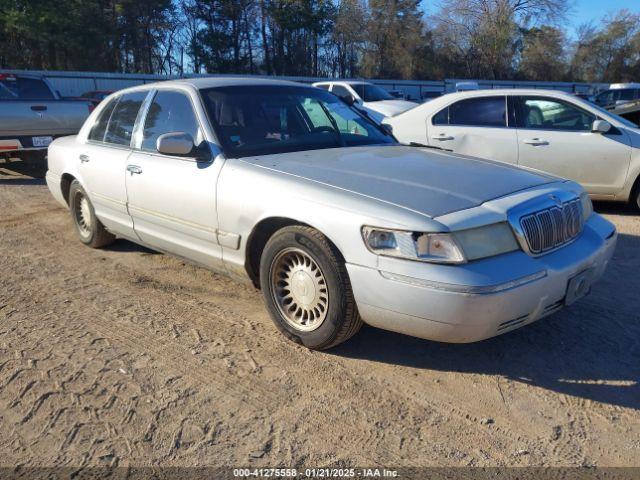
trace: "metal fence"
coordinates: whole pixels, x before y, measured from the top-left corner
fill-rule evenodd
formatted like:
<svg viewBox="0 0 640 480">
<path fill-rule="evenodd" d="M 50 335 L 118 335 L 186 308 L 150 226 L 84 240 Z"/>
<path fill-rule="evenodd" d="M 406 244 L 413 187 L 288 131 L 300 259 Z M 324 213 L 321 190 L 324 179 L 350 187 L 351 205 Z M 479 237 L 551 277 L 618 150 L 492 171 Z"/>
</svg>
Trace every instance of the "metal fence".
<svg viewBox="0 0 640 480">
<path fill-rule="evenodd" d="M 592 94 L 606 87 L 605 84 L 574 83 L 566 82 L 546 82 L 448 79 L 437 81 L 427 81 L 375 79 L 366 80 L 380 86 L 389 91 L 399 91 L 409 98 L 421 99 L 429 92 L 445 93 L 455 91 L 458 83 L 475 83 L 482 89 L 505 88 L 527 88 L 560 90 L 573 93 Z M 0 73 L 28 74 L 46 77 L 58 92 L 65 97 L 79 96 L 85 92 L 93 90 L 115 90 L 146 83 L 182 78 L 176 75 L 132 74 L 114 73 L 57 71 L 16 70 L 0 69 Z M 308 77 L 295 77 L 268 77 L 307 83 L 330 80 L 326 78 Z M 192 74 L 183 77 L 249 77 L 249 75 Z M 256 75 L 255 77 L 267 77 Z"/>
</svg>

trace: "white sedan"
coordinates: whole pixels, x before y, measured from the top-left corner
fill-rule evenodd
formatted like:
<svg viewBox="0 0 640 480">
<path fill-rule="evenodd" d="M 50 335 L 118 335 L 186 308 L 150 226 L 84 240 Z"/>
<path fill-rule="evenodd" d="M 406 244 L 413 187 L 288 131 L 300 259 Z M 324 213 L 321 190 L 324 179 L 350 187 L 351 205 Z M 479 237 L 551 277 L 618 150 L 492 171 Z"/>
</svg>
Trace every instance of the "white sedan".
<svg viewBox="0 0 640 480">
<path fill-rule="evenodd" d="M 540 170 L 580 182 L 593 199 L 631 202 L 640 209 L 640 129 L 632 123 L 593 104 L 563 92 L 538 90 L 506 89 L 461 92 L 445 95 L 382 122 L 392 127 L 394 136 L 401 142 L 425 145 L 459 153 Z"/>
<path fill-rule="evenodd" d="M 363 110 L 375 121 L 380 122 L 383 118 L 393 116 L 413 108 L 417 106 L 417 103 L 396 98 L 382 88 L 369 82 L 355 81 L 331 81 L 329 82 L 318 82 L 313 84 L 313 86 L 325 89 Z"/>
</svg>

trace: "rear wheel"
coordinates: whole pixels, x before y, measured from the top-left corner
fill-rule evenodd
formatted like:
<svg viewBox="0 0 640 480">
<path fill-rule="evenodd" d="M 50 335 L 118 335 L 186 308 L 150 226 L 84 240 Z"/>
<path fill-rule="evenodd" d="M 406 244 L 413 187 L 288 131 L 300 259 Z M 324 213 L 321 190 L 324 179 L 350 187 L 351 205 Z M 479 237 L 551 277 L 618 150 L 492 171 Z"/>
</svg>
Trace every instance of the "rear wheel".
<svg viewBox="0 0 640 480">
<path fill-rule="evenodd" d="M 277 231 L 267 243 L 262 255 L 260 265 L 260 282 L 267 307 L 274 322 L 278 328 L 286 337 L 311 349 L 327 349 L 346 341 L 360 329 L 362 322 L 358 314 L 346 269 L 335 247 L 318 231 L 309 227 L 297 226 L 290 226 Z"/>
<path fill-rule="evenodd" d="M 81 241 L 85 244 L 93 248 L 98 248 L 103 247 L 111 243 L 115 240 L 115 236 L 108 232 L 96 216 L 91 202 L 84 189 L 78 181 L 74 180 L 70 185 L 69 196 L 69 206 L 76 230 Z"/>
<path fill-rule="evenodd" d="M 640 178 L 638 178 L 632 191 L 630 201 L 631 205 L 638 211 L 640 211 Z"/>
</svg>

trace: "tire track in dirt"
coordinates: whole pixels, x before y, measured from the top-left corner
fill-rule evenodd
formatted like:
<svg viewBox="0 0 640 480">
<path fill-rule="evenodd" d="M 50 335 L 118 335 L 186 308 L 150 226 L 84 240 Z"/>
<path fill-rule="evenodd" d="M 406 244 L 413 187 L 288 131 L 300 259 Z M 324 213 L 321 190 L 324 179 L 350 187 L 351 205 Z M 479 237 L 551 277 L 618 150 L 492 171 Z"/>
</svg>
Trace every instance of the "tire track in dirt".
<svg viewBox="0 0 640 480">
<path fill-rule="evenodd" d="M 272 458 L 329 462 L 358 459 L 377 464 L 384 461 L 402 464 L 496 464 L 507 462 L 514 444 L 539 456 L 528 457 L 548 464 L 588 462 L 594 413 L 605 418 L 614 410 L 635 428 L 639 420 L 633 410 L 554 393 L 539 387 L 508 383 L 503 393 L 497 391 L 496 375 L 436 373 L 447 381 L 433 385 L 434 374 L 400 366 L 310 352 L 280 340 L 267 318 L 257 292 L 196 267 L 184 266 L 173 258 L 141 252 L 90 251 L 76 242 L 65 210 L 32 216 L 10 224 L 1 241 L 30 256 L 2 262 L 16 272 L 11 281 L 17 284 L 43 276 L 36 285 L 43 293 L 39 304 L 30 304 L 25 298 L 29 293 L 0 279 L 0 286 L 19 295 L 22 303 L 11 300 L 7 309 L 18 311 L 8 316 L 26 327 L 31 324 L 28 313 L 54 307 L 62 322 L 75 327 L 79 341 L 101 342 L 104 337 L 121 356 L 110 359 L 110 365 L 147 363 L 132 379 L 143 384 L 148 380 L 145 369 L 155 364 L 183 388 L 196 390 L 166 408 L 173 414 L 180 404 L 189 415 L 177 415 L 171 430 L 154 430 L 162 439 L 150 446 L 137 441 L 110 457 L 93 446 L 84 461 L 95 462 L 102 455 L 112 459 L 139 458 L 145 453 L 166 462 L 197 458 L 213 448 L 222 448 L 232 459 L 239 448 L 205 440 L 226 435 L 242 440 L 242 434 L 231 428 L 223 411 L 222 422 L 202 419 L 203 427 L 190 425 L 187 418 L 200 416 L 198 408 L 206 405 L 206 383 L 229 390 L 227 408 L 260 410 L 260 437 L 265 444 L 264 456 L 254 461 L 268 464 Z M 562 427 L 554 443 L 527 419 L 525 424 L 511 413 L 508 403 L 526 395 L 533 407 L 568 412 L 566 421 L 547 420 Z M 161 416 L 140 411 L 140 400 L 130 400 L 110 430 L 122 432 L 144 417 L 141 433 L 149 431 L 149 418 L 160 424 Z M 11 382 L 14 410 L 26 399 L 39 398 L 38 384 L 23 371 Z M 85 435 L 91 419 L 65 425 L 65 437 L 70 436 L 70 445 Z M 53 430 L 78 406 L 72 401 L 51 411 Z M 480 425 L 493 398 L 503 405 L 494 425 Z M 105 388 L 97 377 L 79 395 L 90 396 Z M 19 365 L 20 361 L 0 365 L 0 382 Z M 5 202 L 13 207 L 12 220 L 18 210 L 34 211 L 32 203 Z M 90 302 L 90 315 L 102 321 L 86 325 L 87 309 L 80 309 L 81 302 Z M 472 382 L 478 386 L 478 398 L 466 397 L 465 387 Z M 70 385 L 83 383 L 78 369 L 68 377 Z M 5 314 L 0 307 L 0 330 L 6 330 Z M 42 191 L 31 200 L 47 206 Z M 107 356 L 108 346 L 95 352 L 96 358 Z M 249 414 L 240 419 L 240 424 L 250 429 Z M 22 189 L 13 188 L 9 200 L 16 199 Z M 129 388 L 128 384 L 115 382 L 110 388 Z M 163 396 L 172 388 L 156 386 Z M 164 445 L 164 453 L 148 449 Z M 347 444 L 338 448 L 339 437 Z M 72 459 L 61 454 L 59 461 Z M 0 442 L 2 452 L 9 446 Z M 47 399 L 39 410 L 47 409 Z M 62 305 L 61 296 L 70 302 Z"/>
</svg>

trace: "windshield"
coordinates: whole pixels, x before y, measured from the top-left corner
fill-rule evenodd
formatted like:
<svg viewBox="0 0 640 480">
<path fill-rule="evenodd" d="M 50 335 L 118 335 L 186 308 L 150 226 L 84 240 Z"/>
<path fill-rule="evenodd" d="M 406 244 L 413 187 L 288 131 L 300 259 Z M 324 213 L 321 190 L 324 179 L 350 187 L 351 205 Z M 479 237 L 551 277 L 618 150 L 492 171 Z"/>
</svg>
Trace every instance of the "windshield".
<svg viewBox="0 0 640 480">
<path fill-rule="evenodd" d="M 360 98 L 365 102 L 372 102 L 386 100 L 396 100 L 396 98 L 391 95 L 385 90 L 375 85 L 364 83 L 350 83 L 349 86 L 354 89 Z"/>
<path fill-rule="evenodd" d="M 242 86 L 222 87 L 203 90 L 202 95 L 213 127 L 227 156 L 232 158 L 331 148 L 395 143 L 394 139 L 386 134 L 376 125 L 330 93 L 316 88 L 274 85 L 270 86 Z"/>
<path fill-rule="evenodd" d="M 53 100 L 54 98 L 52 93 L 43 80 L 31 78 L 17 77 L 10 75 L 0 75 L 0 99 L 5 100 Z"/>
</svg>

